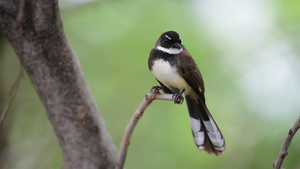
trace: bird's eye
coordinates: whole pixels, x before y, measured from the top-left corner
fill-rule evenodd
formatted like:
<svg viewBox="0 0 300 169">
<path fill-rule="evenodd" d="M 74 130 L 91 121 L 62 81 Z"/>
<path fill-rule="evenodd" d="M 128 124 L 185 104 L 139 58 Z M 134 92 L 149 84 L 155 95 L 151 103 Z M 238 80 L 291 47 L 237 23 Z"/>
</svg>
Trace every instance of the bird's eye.
<svg viewBox="0 0 300 169">
<path fill-rule="evenodd" d="M 165 37 L 164 42 L 168 44 L 170 43 L 170 40 L 167 38 L 166 39 Z"/>
</svg>

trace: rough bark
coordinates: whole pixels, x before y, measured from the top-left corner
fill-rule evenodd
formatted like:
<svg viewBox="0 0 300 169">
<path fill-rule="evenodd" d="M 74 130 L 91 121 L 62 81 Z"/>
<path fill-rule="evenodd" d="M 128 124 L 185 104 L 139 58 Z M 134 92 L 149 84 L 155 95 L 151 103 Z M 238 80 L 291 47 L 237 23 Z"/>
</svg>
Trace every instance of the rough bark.
<svg viewBox="0 0 300 169">
<path fill-rule="evenodd" d="M 21 21 L 16 19 L 20 12 L 19 8 L 20 4 L 20 0 L 0 0 L 0 30 L 11 44 L 32 83 L 44 106 L 47 114 L 52 124 L 61 147 L 63 155 L 63 169 L 83 169 L 115 168 L 117 164 L 117 154 L 116 149 L 113 143 L 85 80 L 83 72 L 79 62 L 75 54 L 69 44 L 64 33 L 57 0 L 25 0 L 24 8 L 21 8 Z"/>
</svg>

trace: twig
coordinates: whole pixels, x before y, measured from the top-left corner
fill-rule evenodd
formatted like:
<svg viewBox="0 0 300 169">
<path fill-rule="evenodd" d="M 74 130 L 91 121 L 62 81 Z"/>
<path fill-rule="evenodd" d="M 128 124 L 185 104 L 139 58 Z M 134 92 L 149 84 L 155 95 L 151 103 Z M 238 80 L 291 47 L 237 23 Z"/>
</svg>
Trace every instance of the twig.
<svg viewBox="0 0 300 169">
<path fill-rule="evenodd" d="M 297 131 L 300 127 L 300 115 L 294 125 L 290 129 L 286 138 L 287 139 L 285 139 L 278 156 L 277 160 L 274 162 L 273 163 L 273 168 L 276 169 L 280 169 L 284 159 L 287 156 L 288 152 L 288 148 L 293 138 Z"/>
<path fill-rule="evenodd" d="M 138 121 L 142 116 L 146 108 L 151 104 L 153 100 L 163 100 L 174 101 L 173 94 L 163 94 L 159 93 L 158 89 L 154 87 L 153 87 L 150 93 L 146 95 L 144 99 L 140 105 L 135 112 L 133 116 L 130 121 L 126 127 L 125 131 L 121 144 L 120 151 L 118 157 L 119 165 L 119 169 L 123 169 L 124 164 L 127 152 L 128 147 L 130 142 L 130 138 L 136 125 Z M 178 103 L 182 103 L 183 99 L 175 101 Z"/>
<path fill-rule="evenodd" d="M 21 79 L 23 75 L 23 68 L 24 67 L 20 66 L 20 70 L 18 76 L 11 89 L 9 93 L 10 97 L 9 101 L 4 110 L 1 116 L 0 121 L 0 129 L 2 125 L 7 114 L 14 99 L 18 89 Z"/>
<path fill-rule="evenodd" d="M 8 112 L 17 92 L 20 82 L 21 79 L 23 75 L 23 68 L 21 64 L 20 63 L 20 68 L 18 76 L 13 85 L 9 93 L 10 97 L 9 101 L 4 110 L 0 118 L 0 129 L 4 122 L 5 118 L 6 117 Z M 20 0 L 18 11 L 16 19 L 19 24 L 20 25 L 23 15 L 25 3 L 25 0 Z M 19 37 L 22 37 L 22 30 L 18 31 Z M 20 55 L 22 55 L 23 52 L 22 51 Z"/>
</svg>

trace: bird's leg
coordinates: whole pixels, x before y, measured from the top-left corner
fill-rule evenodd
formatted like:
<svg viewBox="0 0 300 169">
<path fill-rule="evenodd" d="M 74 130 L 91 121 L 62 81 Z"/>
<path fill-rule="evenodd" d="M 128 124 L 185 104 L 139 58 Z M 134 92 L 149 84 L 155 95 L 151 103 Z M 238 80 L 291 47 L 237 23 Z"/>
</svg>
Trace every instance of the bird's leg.
<svg viewBox="0 0 300 169">
<path fill-rule="evenodd" d="M 184 88 L 181 92 L 177 93 L 176 92 L 173 96 L 174 102 L 176 104 L 182 104 L 184 100 L 184 97 L 181 95 L 184 93 L 185 89 Z"/>
<path fill-rule="evenodd" d="M 152 87 L 150 92 L 152 92 L 159 93 L 159 89 L 160 90 L 163 88 L 159 86 L 154 86 Z"/>
</svg>

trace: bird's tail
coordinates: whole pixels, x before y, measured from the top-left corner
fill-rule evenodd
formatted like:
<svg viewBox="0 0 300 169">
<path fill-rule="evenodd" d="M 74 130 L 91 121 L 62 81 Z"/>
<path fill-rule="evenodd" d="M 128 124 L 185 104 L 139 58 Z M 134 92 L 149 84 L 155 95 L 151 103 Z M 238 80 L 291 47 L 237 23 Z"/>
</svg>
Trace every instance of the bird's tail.
<svg viewBox="0 0 300 169">
<path fill-rule="evenodd" d="M 204 102 L 200 100 L 196 101 L 188 96 L 186 96 L 186 100 L 189 112 L 192 131 L 193 137 L 194 137 L 194 141 L 197 146 L 199 150 L 203 151 L 203 150 L 207 152 L 209 154 L 214 154 L 218 156 L 223 152 L 225 151 L 225 141 L 221 132 L 219 128 L 211 115 Z"/>
</svg>

